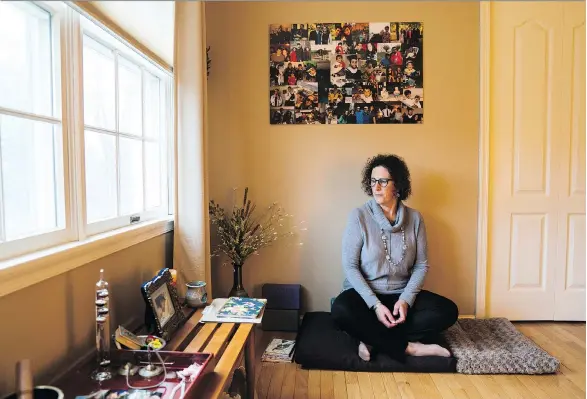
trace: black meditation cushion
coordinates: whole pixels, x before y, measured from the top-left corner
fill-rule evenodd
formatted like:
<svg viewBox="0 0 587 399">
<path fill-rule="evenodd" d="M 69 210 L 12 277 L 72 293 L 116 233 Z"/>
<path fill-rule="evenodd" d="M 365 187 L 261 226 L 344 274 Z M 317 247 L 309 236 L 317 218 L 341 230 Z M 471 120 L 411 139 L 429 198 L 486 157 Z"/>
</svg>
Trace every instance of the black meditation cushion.
<svg viewBox="0 0 587 399">
<path fill-rule="evenodd" d="M 404 363 L 393 359 L 383 353 L 374 354 L 369 362 L 363 361 L 358 355 L 358 342 L 346 333 L 338 328 L 328 312 L 308 312 L 304 316 L 300 330 L 297 337 L 296 344 L 295 361 L 306 369 L 317 369 L 355 371 L 415 372 L 429 373 L 438 372 L 456 372 L 456 359 L 452 357 L 448 358 L 435 356 L 425 357 L 417 357 L 407 356 Z M 442 341 L 437 344 L 447 347 Z"/>
</svg>

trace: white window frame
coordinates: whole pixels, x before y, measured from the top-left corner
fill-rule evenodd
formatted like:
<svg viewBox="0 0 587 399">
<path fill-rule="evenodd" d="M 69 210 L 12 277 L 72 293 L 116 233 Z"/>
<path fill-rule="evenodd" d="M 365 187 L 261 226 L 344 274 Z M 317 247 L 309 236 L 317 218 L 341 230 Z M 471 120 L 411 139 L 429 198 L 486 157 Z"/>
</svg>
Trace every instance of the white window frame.
<svg viewBox="0 0 587 399">
<path fill-rule="evenodd" d="M 160 86 L 159 95 L 165 104 L 172 104 L 173 100 L 171 96 L 173 83 L 166 72 L 147 61 L 137 53 L 104 31 L 98 26 L 88 19 L 80 19 L 80 44 L 83 46 L 84 36 L 88 37 L 99 45 L 109 49 L 113 52 L 115 71 L 115 129 L 111 130 L 92 126 L 84 125 L 84 129 L 99 133 L 112 135 L 116 137 L 117 181 L 117 209 L 120 214 L 120 183 L 118 173 L 118 162 L 120 158 L 119 145 L 119 138 L 123 137 L 138 140 L 137 136 L 121 132 L 119 128 L 119 94 L 118 73 L 119 59 L 121 58 L 141 68 L 141 78 L 142 94 L 145 89 L 144 73 L 149 73 L 160 80 Z M 172 107 L 161 107 L 159 116 L 160 124 L 159 130 L 160 156 L 162 163 L 160 186 L 161 190 L 160 205 L 155 209 L 145 210 L 136 213 L 120 215 L 114 218 L 91 223 L 87 223 L 87 217 L 84 185 L 83 215 L 79 215 L 83 221 L 84 231 L 88 236 L 130 225 L 130 218 L 138 216 L 142 222 L 164 217 L 170 214 L 169 205 L 169 184 L 171 176 L 168 172 L 169 165 L 167 161 L 169 156 L 168 146 L 173 132 L 169 128 L 169 118 L 173 116 L 166 111 Z M 145 105 L 143 96 L 141 94 L 142 104 L 143 133 L 142 142 L 143 175 L 146 171 L 145 164 L 145 147 L 144 142 L 155 141 L 144 137 L 145 127 Z M 83 63 L 80 59 L 79 78 L 83 82 Z M 143 203 L 146 204 L 145 187 L 143 183 Z M 83 103 L 83 86 L 79 101 Z M 77 52 L 81 58 L 83 52 L 83 47 Z M 85 159 L 81 167 L 85 169 Z M 84 157 L 85 152 L 83 150 L 80 156 Z M 166 137 L 164 134 L 166 129 L 168 133 Z"/>
<path fill-rule="evenodd" d="M 92 27 L 82 26 L 82 19 L 74 4 L 64 2 L 34 1 L 33 3 L 51 13 L 53 75 L 54 79 L 54 96 L 61 112 L 60 117 L 48 117 L 10 109 L 0 108 L 0 114 L 4 114 L 61 125 L 62 130 L 65 216 L 65 229 L 7 242 L 0 242 L 0 297 L 88 263 L 102 257 L 173 230 L 173 193 L 169 192 L 173 182 L 173 75 L 159 66 L 137 50 L 112 37 L 108 41 L 109 46 L 115 45 L 123 56 L 140 64 L 151 73 L 160 78 L 160 96 L 166 100 L 166 107 L 161 109 L 160 130 L 167 129 L 167 135 L 160 145 L 162 169 L 161 176 L 161 206 L 154 212 L 142 212 L 140 222 L 131 224 L 129 216 L 87 225 L 86 220 L 85 157 L 83 107 L 83 33 L 97 29 L 109 32 L 107 28 L 98 24 Z M 100 39 L 111 37 L 100 34 Z M 143 144 L 143 174 L 144 170 L 144 148 Z M 0 196 L 3 187 L 0 183 Z"/>
<path fill-rule="evenodd" d="M 61 133 L 62 149 L 56 153 L 62 157 L 55 156 L 55 162 L 62 162 L 63 178 L 63 188 L 58 184 L 56 196 L 61 197 L 60 190 L 62 188 L 64 207 L 65 212 L 64 217 L 65 224 L 63 228 L 58 228 L 39 234 L 5 242 L 3 214 L 3 207 L 0 207 L 0 260 L 10 258 L 34 250 L 38 250 L 72 241 L 76 236 L 72 221 L 71 202 L 72 187 L 69 178 L 69 164 L 68 160 L 70 156 L 67 111 L 64 105 L 67 100 L 67 95 L 65 82 L 62 78 L 64 74 L 64 61 L 63 56 L 66 51 L 61 51 L 64 45 L 65 27 L 64 18 L 67 7 L 62 3 L 40 2 L 30 2 L 34 5 L 49 13 L 51 17 L 51 52 L 52 96 L 53 106 L 58 112 L 52 116 L 47 116 L 0 107 L 0 115 L 12 116 L 31 121 L 42 122 L 61 127 Z M 0 172 L 0 196 L 3 195 L 2 176 Z M 0 162 L 2 156 L 0 151 Z"/>
</svg>

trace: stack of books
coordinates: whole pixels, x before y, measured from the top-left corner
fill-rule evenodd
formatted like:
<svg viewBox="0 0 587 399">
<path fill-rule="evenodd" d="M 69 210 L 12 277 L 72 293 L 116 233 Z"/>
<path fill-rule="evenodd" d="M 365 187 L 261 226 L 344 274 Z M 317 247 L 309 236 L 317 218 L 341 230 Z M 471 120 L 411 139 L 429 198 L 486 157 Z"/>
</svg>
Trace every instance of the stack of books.
<svg viewBox="0 0 587 399">
<path fill-rule="evenodd" d="M 292 361 L 295 350 L 295 340 L 289 340 L 279 339 L 275 338 L 277 339 L 273 339 L 266 349 L 262 356 L 261 360 L 264 362 L 283 363 L 288 363 Z"/>
</svg>

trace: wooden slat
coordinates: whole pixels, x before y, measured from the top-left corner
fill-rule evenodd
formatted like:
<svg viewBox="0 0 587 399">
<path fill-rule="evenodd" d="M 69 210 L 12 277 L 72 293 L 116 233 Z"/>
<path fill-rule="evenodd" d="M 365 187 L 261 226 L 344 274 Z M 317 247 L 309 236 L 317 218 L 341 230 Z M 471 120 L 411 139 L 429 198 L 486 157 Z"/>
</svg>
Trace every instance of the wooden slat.
<svg viewBox="0 0 587 399">
<path fill-rule="evenodd" d="M 369 377 L 369 373 L 365 372 L 358 372 L 357 375 L 358 382 L 361 396 L 362 399 L 374 399 L 372 385 L 371 387 L 371 382 Z"/>
<path fill-rule="evenodd" d="M 296 382 L 296 363 L 286 363 L 285 368 L 285 372 L 283 382 L 283 387 L 281 393 L 281 399 L 293 399 L 295 390 Z"/>
<path fill-rule="evenodd" d="M 181 346 L 184 341 L 192 332 L 198 326 L 202 313 L 202 309 L 194 309 L 186 307 L 182 309 L 182 310 L 187 320 L 173 335 L 173 337 L 168 341 L 166 346 L 164 350 L 174 351 Z"/>
<path fill-rule="evenodd" d="M 420 383 L 425 390 L 427 399 L 443 399 L 441 394 L 434 383 L 429 374 L 417 374 Z"/>
<path fill-rule="evenodd" d="M 332 371 L 322 370 L 320 373 L 320 399 L 334 399 L 333 379 L 333 375 Z"/>
<path fill-rule="evenodd" d="M 218 324 L 214 323 L 205 323 L 200 330 L 196 336 L 184 350 L 184 352 L 192 353 L 195 352 L 202 352 L 202 348 L 206 345 L 210 336 L 212 335 L 216 328 L 217 328 Z"/>
<path fill-rule="evenodd" d="M 308 399 L 308 370 L 302 369 L 300 365 L 296 363 L 296 384 L 294 394 L 294 399 Z"/>
<path fill-rule="evenodd" d="M 407 373 L 393 373 L 396 382 L 402 399 L 419 399 L 416 395 L 407 379 Z"/>
<path fill-rule="evenodd" d="M 510 397 L 514 397 L 522 399 L 534 399 L 534 395 L 513 375 L 495 375 L 494 379 L 503 389 Z"/>
<path fill-rule="evenodd" d="M 531 378 L 533 376 L 527 375 L 517 375 L 516 377 L 532 394 L 534 398 L 539 399 L 549 399 L 550 397 L 547 392 L 542 389 L 535 380 Z M 496 391 L 502 388 L 496 385 L 496 387 L 491 387 Z M 490 377 L 492 376 L 487 376 Z"/>
<path fill-rule="evenodd" d="M 374 397 L 377 399 L 382 399 L 387 398 L 387 394 L 384 386 L 383 377 L 382 373 L 368 373 L 372 388 Z"/>
<path fill-rule="evenodd" d="M 346 386 L 345 375 L 344 371 L 333 371 L 333 379 L 334 399 L 347 399 L 347 393 Z"/>
<path fill-rule="evenodd" d="M 401 394 L 398 387 L 397 383 L 394 378 L 393 373 L 383 373 L 383 380 L 387 395 L 388 399 L 401 399 Z"/>
<path fill-rule="evenodd" d="M 250 335 L 254 325 L 250 323 L 245 324 L 240 324 L 236 332 L 228 344 L 225 351 L 219 359 L 213 372 L 208 373 L 204 379 L 204 388 L 201 393 L 199 391 L 197 398 L 208 399 L 216 399 L 225 389 L 226 384 L 236 367 L 238 359 L 244 351 L 246 342 Z M 225 334 L 228 327 L 222 329 L 223 326 L 228 326 L 233 323 L 226 323 L 218 330 L 210 343 L 205 349 L 207 352 L 209 346 L 211 352 L 216 349 L 220 338 L 213 342 L 217 334 Z M 220 332 L 221 329 L 224 331 Z"/>
<path fill-rule="evenodd" d="M 309 370 L 308 379 L 308 399 L 320 399 L 320 370 Z"/>
<path fill-rule="evenodd" d="M 221 351 L 228 343 L 229 337 L 233 330 L 237 328 L 237 324 L 231 323 L 222 323 L 218 329 L 214 333 L 211 339 L 202 352 L 211 353 L 216 357 Z M 242 348 L 240 349 L 244 349 L 244 342 Z"/>
<path fill-rule="evenodd" d="M 274 368 L 272 364 L 267 363 L 263 363 L 259 368 L 259 373 L 258 378 L 256 384 L 256 391 L 258 399 L 265 399 L 268 397 L 268 393 L 271 379 Z"/>
<path fill-rule="evenodd" d="M 347 395 L 348 399 L 361 399 L 361 395 L 357 376 L 357 372 L 345 372 L 345 376 Z"/>
<path fill-rule="evenodd" d="M 455 379 L 453 374 L 437 374 L 435 373 L 430 375 L 439 390 L 444 399 L 471 399 L 464 390 Z"/>
<path fill-rule="evenodd" d="M 479 398 L 482 396 L 479 392 L 468 378 L 468 375 L 462 374 L 455 374 L 454 377 L 460 386 L 466 393 L 469 398 Z"/>
<path fill-rule="evenodd" d="M 267 397 L 272 399 L 276 399 L 280 398 L 283 384 L 284 383 L 285 367 L 285 363 L 279 363 L 274 365 L 273 366 L 273 370 L 272 377 L 270 383 Z"/>
<path fill-rule="evenodd" d="M 469 375 L 468 378 L 478 391 L 483 399 L 492 399 L 509 398 L 509 396 L 502 388 L 499 384 L 497 384 L 491 375 Z"/>
</svg>

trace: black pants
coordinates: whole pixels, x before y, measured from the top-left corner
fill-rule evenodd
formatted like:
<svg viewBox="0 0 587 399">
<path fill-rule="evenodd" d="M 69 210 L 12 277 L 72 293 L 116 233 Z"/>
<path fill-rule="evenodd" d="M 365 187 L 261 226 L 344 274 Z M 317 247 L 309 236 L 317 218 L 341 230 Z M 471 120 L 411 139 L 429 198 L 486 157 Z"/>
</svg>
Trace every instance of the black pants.
<svg viewBox="0 0 587 399">
<path fill-rule="evenodd" d="M 406 348 L 409 342 L 430 342 L 435 340 L 440 332 L 453 325 L 458 317 L 458 309 L 455 303 L 449 299 L 426 290 L 422 290 L 417 296 L 413 306 L 408 309 L 406 321 L 389 329 L 378 320 L 375 311 L 369 308 L 359 294 L 353 289 L 348 289 L 340 294 L 333 303 L 331 314 L 338 326 L 355 338 L 373 347 L 374 350 L 383 352 L 398 360 L 404 360 Z M 393 313 L 394 305 L 399 298 L 399 294 L 378 295 L 379 300 Z"/>
</svg>

